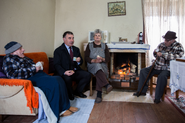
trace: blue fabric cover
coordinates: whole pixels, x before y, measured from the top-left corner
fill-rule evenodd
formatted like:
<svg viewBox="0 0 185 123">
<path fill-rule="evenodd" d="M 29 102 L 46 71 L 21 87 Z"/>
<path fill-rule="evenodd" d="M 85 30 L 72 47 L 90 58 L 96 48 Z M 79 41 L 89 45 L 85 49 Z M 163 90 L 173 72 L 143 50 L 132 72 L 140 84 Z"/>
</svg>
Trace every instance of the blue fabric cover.
<svg viewBox="0 0 185 123">
<path fill-rule="evenodd" d="M 32 81 L 33 86 L 39 87 L 42 90 L 45 95 L 52 110 L 55 115 L 58 119 L 58 121 L 60 117 L 59 115 L 61 112 L 66 110 L 70 108 L 70 104 L 67 92 L 65 83 L 63 79 L 59 76 L 50 76 L 43 72 L 44 71 L 39 71 L 33 76 L 29 78 L 28 79 Z"/>
</svg>

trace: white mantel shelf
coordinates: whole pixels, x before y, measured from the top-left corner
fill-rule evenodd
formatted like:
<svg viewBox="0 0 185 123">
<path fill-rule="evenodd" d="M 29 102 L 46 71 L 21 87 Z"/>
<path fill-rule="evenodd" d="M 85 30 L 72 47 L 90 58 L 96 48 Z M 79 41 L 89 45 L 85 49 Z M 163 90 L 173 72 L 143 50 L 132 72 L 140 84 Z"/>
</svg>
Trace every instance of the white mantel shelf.
<svg viewBox="0 0 185 123">
<path fill-rule="evenodd" d="M 129 44 L 121 43 L 117 42 L 119 43 L 107 43 L 108 49 L 109 47 L 109 52 L 115 52 L 130 53 L 146 53 L 146 51 L 150 49 L 150 45 L 146 44 Z M 88 43 L 84 43 L 84 52 L 85 50 Z"/>
<path fill-rule="evenodd" d="M 123 52 L 128 53 L 126 52 L 133 53 L 144 53 L 148 50 L 150 49 L 150 45 L 146 44 L 129 44 L 115 43 L 111 43 L 107 44 L 107 45 L 109 49 L 109 52 Z"/>
</svg>

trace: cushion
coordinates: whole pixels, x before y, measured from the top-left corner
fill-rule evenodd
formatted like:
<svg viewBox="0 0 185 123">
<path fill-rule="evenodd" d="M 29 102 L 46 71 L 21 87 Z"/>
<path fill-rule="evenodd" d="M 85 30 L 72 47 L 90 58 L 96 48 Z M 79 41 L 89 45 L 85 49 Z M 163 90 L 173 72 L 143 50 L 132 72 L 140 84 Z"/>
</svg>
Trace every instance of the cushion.
<svg viewBox="0 0 185 123">
<path fill-rule="evenodd" d="M 0 56 L 0 78 L 7 78 L 7 77 L 4 72 L 2 68 L 3 64 L 3 60 L 4 56 Z"/>
<path fill-rule="evenodd" d="M 55 73 L 56 69 L 55 71 L 54 65 L 54 61 L 52 57 L 49 57 L 49 73 Z"/>
<path fill-rule="evenodd" d="M 7 78 L 7 76 L 2 72 L 0 72 L 0 78 Z"/>
<path fill-rule="evenodd" d="M 0 72 L 3 72 L 2 65 L 3 67 L 3 60 L 4 56 L 0 56 Z"/>
</svg>

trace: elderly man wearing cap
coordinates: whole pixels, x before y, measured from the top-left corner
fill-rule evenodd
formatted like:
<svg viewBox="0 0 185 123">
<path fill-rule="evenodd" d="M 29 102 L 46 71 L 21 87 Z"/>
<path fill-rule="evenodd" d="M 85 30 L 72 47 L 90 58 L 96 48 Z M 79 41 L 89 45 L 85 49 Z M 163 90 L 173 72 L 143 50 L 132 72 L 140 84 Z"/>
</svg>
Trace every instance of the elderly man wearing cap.
<svg viewBox="0 0 185 123">
<path fill-rule="evenodd" d="M 164 38 L 164 42 L 160 43 L 157 48 L 157 49 L 154 50 L 153 54 L 156 59 L 155 65 L 153 70 L 151 72 L 146 83 L 143 88 L 140 94 L 140 96 L 145 96 L 148 86 L 148 84 L 147 84 L 150 78 L 154 75 L 158 75 L 157 82 L 157 84 L 155 94 L 155 98 L 154 103 L 159 104 L 165 88 L 167 84 L 167 79 L 170 75 L 170 61 L 183 56 L 184 52 L 184 48 L 183 47 L 180 43 L 175 40 L 177 37 L 176 38 L 176 33 L 171 31 L 169 31 L 162 37 Z M 152 68 L 152 66 L 149 66 L 149 67 L 141 69 L 140 74 L 139 83 L 137 91 L 132 95 L 136 96 L 139 96 L 139 92 L 141 89 L 144 83 L 147 76 Z"/>
<path fill-rule="evenodd" d="M 43 62 L 39 63 L 42 65 L 38 66 L 33 62 L 33 60 L 25 56 L 24 55 L 24 51 L 25 51 L 20 43 L 13 41 L 11 41 L 4 47 L 5 49 L 6 56 L 4 56 L 3 65 L 3 69 L 6 74 L 8 78 L 25 79 L 31 80 L 33 85 L 38 87 L 42 90 L 46 97 L 51 108 L 51 109 L 57 118 L 58 122 L 60 117 L 60 113 L 63 112 L 62 116 L 66 116 L 78 111 L 78 108 L 74 107 L 70 107 L 70 103 L 69 100 L 65 83 L 61 77 L 59 76 L 50 76 L 45 73 L 41 70 Z"/>
</svg>

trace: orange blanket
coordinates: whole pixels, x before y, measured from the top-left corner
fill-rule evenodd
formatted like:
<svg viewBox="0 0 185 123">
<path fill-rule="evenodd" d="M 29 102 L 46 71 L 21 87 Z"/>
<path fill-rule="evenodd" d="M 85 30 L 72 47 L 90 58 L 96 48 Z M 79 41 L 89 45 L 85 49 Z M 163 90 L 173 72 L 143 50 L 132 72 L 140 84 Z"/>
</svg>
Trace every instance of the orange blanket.
<svg viewBox="0 0 185 123">
<path fill-rule="evenodd" d="M 27 101 L 27 105 L 30 109 L 32 114 L 33 112 L 32 108 L 38 108 L 39 102 L 39 96 L 37 92 L 35 90 L 30 80 L 18 79 L 6 79 L 2 78 L 4 79 L 0 79 L 0 85 L 5 85 L 14 86 L 12 85 L 19 86 L 24 86 L 24 90 Z"/>
</svg>

